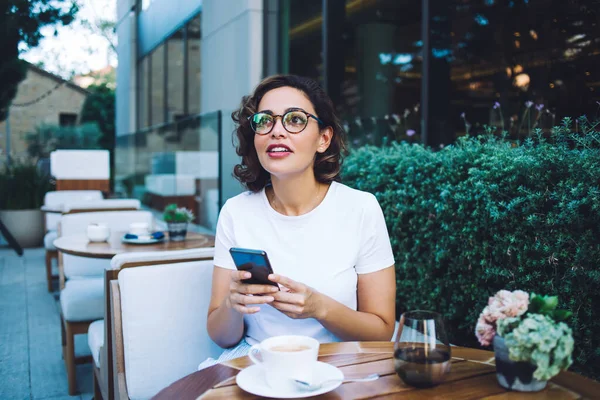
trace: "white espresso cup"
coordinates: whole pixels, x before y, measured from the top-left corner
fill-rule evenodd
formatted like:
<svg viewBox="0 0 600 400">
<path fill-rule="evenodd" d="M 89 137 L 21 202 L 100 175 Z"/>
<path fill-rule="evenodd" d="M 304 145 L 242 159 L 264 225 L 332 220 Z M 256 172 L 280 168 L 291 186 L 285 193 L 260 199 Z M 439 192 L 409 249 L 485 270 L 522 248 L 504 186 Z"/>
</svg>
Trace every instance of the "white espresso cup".
<svg viewBox="0 0 600 400">
<path fill-rule="evenodd" d="M 139 236 L 148 235 L 150 234 L 150 228 L 148 223 L 144 222 L 139 222 L 137 223 L 132 223 L 129 225 L 129 229 L 128 233 Z"/>
<path fill-rule="evenodd" d="M 107 240 L 110 236 L 110 229 L 106 224 L 98 223 L 96 224 L 89 224 L 87 228 L 87 235 L 88 239 L 92 242 L 103 242 Z"/>
<path fill-rule="evenodd" d="M 298 384 L 293 381 L 296 379 L 311 383 L 313 382 L 313 373 L 317 360 L 319 349 L 319 343 L 316 339 L 306 336 L 288 335 L 290 336 L 276 336 L 265 340 L 251 347 L 248 356 L 254 363 L 262 366 L 266 383 L 273 389 L 279 391 L 298 391 Z"/>
</svg>

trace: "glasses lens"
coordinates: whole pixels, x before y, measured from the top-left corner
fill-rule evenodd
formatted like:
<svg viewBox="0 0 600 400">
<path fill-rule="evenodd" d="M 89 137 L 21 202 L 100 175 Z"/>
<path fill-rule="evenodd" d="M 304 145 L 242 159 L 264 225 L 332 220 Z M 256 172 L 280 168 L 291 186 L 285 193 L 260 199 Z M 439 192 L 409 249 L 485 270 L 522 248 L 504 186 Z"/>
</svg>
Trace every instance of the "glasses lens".
<svg viewBox="0 0 600 400">
<path fill-rule="evenodd" d="M 308 116 L 302 112 L 298 111 L 292 111 L 285 114 L 283 118 L 283 123 L 285 128 L 290 132 L 299 132 L 303 130 L 306 126 L 308 122 Z"/>
<path fill-rule="evenodd" d="M 258 113 L 253 115 L 251 119 L 251 124 L 252 128 L 255 132 L 259 134 L 263 134 L 267 133 L 272 129 L 273 123 L 273 118 L 271 115 L 264 113 Z"/>
</svg>

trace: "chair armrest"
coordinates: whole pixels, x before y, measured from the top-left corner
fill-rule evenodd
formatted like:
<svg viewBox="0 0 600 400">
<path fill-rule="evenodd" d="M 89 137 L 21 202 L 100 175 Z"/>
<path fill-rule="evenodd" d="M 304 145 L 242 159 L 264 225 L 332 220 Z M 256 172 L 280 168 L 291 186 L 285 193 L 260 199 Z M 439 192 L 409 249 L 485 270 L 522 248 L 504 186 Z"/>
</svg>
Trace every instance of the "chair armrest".
<svg viewBox="0 0 600 400">
<path fill-rule="evenodd" d="M 114 375 L 115 400 L 122 400 L 129 399 L 126 386 L 125 367 L 123 341 L 121 312 L 120 293 L 118 281 L 110 282 L 111 325 L 111 335 L 113 344 L 111 349 L 112 357 L 112 362 Z"/>
</svg>

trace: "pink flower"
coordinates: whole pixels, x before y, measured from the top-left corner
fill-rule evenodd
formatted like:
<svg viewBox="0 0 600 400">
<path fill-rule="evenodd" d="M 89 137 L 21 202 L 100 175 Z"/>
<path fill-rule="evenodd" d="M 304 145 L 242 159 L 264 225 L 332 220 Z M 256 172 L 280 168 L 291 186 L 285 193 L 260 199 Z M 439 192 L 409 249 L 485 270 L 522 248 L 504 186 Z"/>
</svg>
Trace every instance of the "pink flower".
<svg viewBox="0 0 600 400">
<path fill-rule="evenodd" d="M 476 335 L 482 345 L 487 346 L 491 341 L 496 331 L 496 321 L 509 317 L 517 317 L 523 314 L 527 311 L 529 303 L 529 294 L 519 290 L 512 292 L 505 290 L 501 290 L 493 296 L 489 298 L 488 303 L 480 315 L 476 328 Z"/>
<path fill-rule="evenodd" d="M 487 323 L 481 318 L 480 318 L 476 326 L 476 335 L 479 341 L 482 346 L 489 346 L 492 342 L 493 338 L 495 335 L 495 327 Z"/>
</svg>

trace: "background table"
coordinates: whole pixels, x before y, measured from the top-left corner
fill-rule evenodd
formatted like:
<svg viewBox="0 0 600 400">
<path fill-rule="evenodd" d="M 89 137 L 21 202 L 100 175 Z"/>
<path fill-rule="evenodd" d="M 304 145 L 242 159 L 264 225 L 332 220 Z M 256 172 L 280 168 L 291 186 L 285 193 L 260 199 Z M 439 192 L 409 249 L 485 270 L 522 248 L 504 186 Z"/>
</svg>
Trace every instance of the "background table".
<svg viewBox="0 0 600 400">
<path fill-rule="evenodd" d="M 321 345 L 319 360 L 339 367 L 347 378 L 359 377 L 373 373 L 379 373 L 382 377 L 375 382 L 345 383 L 332 392 L 312 398 L 327 399 L 361 399 L 372 398 L 417 399 L 535 399 L 572 399 L 597 398 L 600 394 L 600 383 L 573 373 L 563 372 L 549 382 L 547 388 L 541 392 L 528 394 L 508 391 L 499 386 L 496 379 L 493 352 L 459 347 L 452 347 L 452 364 L 451 371 L 442 385 L 429 389 L 416 389 L 404 384 L 394 371 L 392 355 L 393 349 L 393 342 L 347 342 L 325 344 Z M 258 397 L 245 392 L 236 385 L 235 377 L 240 370 L 252 364 L 247 356 L 195 372 L 177 381 L 157 394 L 152 400 L 178 399 L 183 400 L 194 400 L 202 395 L 202 400 L 217 399 L 254 399 Z"/>
<path fill-rule="evenodd" d="M 78 256 L 91 258 L 110 259 L 117 254 L 129 252 L 140 252 L 157 251 L 180 250 L 214 246 L 214 236 L 201 234 L 192 232 L 188 232 L 184 241 L 169 241 L 167 232 L 164 232 L 166 239 L 162 242 L 151 244 L 131 244 L 123 243 L 121 240 L 126 232 L 111 232 L 111 236 L 107 242 L 90 242 L 84 234 L 78 235 L 63 236 L 58 238 L 54 241 L 54 246 L 63 253 Z"/>
</svg>

